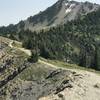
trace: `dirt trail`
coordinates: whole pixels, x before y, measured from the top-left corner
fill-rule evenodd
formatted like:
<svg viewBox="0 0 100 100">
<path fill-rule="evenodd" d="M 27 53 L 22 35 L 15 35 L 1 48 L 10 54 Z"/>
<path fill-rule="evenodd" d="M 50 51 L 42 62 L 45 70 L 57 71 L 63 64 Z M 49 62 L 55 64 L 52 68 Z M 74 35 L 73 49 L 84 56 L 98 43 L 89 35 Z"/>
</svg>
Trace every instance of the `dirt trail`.
<svg viewBox="0 0 100 100">
<path fill-rule="evenodd" d="M 14 41 L 12 40 L 13 41 L 9 42 L 9 47 L 14 48 L 20 50 L 24 52 L 29 56 L 31 56 L 31 51 L 27 49 L 18 47 L 14 47 L 13 44 Z"/>
<path fill-rule="evenodd" d="M 82 75 L 83 76 L 82 80 L 80 77 L 80 80 L 79 80 L 75 83 L 73 88 L 69 90 L 70 89 L 66 89 L 60 93 L 62 94 L 64 99 L 59 99 L 58 96 L 59 95 L 50 95 L 46 97 L 41 98 L 38 100 L 56 100 L 54 99 L 60 100 L 100 100 L 100 75 L 95 73 L 82 70 L 75 69 L 71 69 L 61 68 L 61 69 L 74 71 L 78 74 Z M 13 42 L 12 40 L 9 44 L 10 47 L 13 48 L 18 49 L 24 52 L 28 55 L 31 56 L 31 51 L 24 48 L 21 48 L 15 47 L 11 44 L 13 44 Z M 43 61 L 39 59 L 40 64 L 41 63 L 57 69 L 58 67 L 54 65 L 47 62 Z M 94 86 L 97 85 L 97 87 Z"/>
</svg>

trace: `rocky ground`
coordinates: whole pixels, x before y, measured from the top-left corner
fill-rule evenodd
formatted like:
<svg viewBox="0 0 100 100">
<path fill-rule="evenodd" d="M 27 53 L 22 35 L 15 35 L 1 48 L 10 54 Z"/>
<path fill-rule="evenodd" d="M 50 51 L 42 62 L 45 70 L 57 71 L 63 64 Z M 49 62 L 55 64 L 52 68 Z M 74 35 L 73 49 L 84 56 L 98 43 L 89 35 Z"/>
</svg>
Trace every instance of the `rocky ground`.
<svg viewBox="0 0 100 100">
<path fill-rule="evenodd" d="M 55 70 L 51 71 L 52 72 L 45 77 L 37 80 L 30 81 L 26 81 L 22 82 L 22 84 L 18 86 L 17 90 L 13 90 L 11 93 L 11 99 L 14 100 L 18 100 L 19 97 L 20 99 L 21 100 L 33 100 L 34 97 L 34 100 L 38 100 L 40 97 L 49 95 L 50 94 L 57 94 L 64 90 L 66 88 L 72 88 L 73 86 L 72 87 L 72 82 L 73 80 L 71 76 L 73 76 L 73 75 L 70 71 L 66 71 L 58 69 L 59 70 Z"/>
<path fill-rule="evenodd" d="M 69 69 L 63 68 L 62 69 L 63 65 L 59 68 L 57 66 L 44 61 L 38 60 L 40 61 L 35 64 L 34 64 L 27 62 L 27 55 L 24 53 L 27 51 L 15 48 L 12 46 L 8 47 L 11 42 L 11 40 L 8 40 L 0 37 L 0 81 L 0 100 L 100 100 L 100 75 L 95 73 L 77 69 Z M 25 52 L 21 52 L 24 51 L 26 51 Z"/>
<path fill-rule="evenodd" d="M 51 94 L 48 96 L 43 97 L 38 100 L 100 100 L 100 95 L 99 97 L 100 93 L 100 76 L 96 74 L 88 72 L 86 72 L 80 71 L 82 72 L 78 72 L 80 73 L 79 76 L 79 77 L 76 78 L 72 84 L 73 87 L 71 88 L 67 88 L 60 92 L 61 93 L 55 94 Z M 81 75 L 81 78 L 80 76 Z"/>
<path fill-rule="evenodd" d="M 10 98 L 6 100 L 100 100 L 100 76 L 96 74 L 89 72 L 79 71 L 81 72 L 67 70 L 57 69 L 48 69 L 46 68 L 51 66 L 45 66 L 41 64 L 40 65 L 36 64 L 37 65 L 34 65 L 39 71 L 40 75 L 35 73 L 37 72 L 35 70 L 31 76 L 31 74 L 27 74 L 32 77 L 29 78 L 22 75 L 25 74 L 27 70 L 21 74 L 19 76 L 17 80 L 10 83 L 9 83 L 8 87 L 10 88 L 6 98 Z M 44 76 L 41 72 L 41 70 L 44 72 Z M 42 67 L 45 69 L 43 70 L 41 69 L 40 67 Z M 31 68 L 31 70 L 35 69 L 36 68 Z"/>
</svg>

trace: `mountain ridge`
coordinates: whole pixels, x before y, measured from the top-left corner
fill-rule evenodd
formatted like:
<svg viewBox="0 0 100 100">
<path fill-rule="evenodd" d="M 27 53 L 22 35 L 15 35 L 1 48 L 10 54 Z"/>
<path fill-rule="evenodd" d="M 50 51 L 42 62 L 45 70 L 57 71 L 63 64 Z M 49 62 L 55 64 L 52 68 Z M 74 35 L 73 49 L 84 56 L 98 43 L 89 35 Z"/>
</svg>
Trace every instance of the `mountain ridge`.
<svg viewBox="0 0 100 100">
<path fill-rule="evenodd" d="M 67 23 L 65 22 L 73 20 L 77 19 L 77 18 L 87 14 L 88 13 L 92 12 L 96 10 L 100 7 L 100 5 L 95 4 L 87 2 L 83 2 L 85 3 L 81 2 L 74 1 L 62 0 L 58 0 L 54 5 L 48 8 L 44 11 L 34 16 L 30 17 L 25 21 L 24 22 L 25 26 L 24 24 L 24 29 L 26 30 L 28 29 L 32 31 L 37 30 L 44 29 L 48 27 L 49 27 L 58 26 L 56 25 Z"/>
<path fill-rule="evenodd" d="M 58 25 L 66 23 L 69 21 L 77 19 L 84 16 L 85 15 L 94 11 L 95 11 L 100 8 L 100 5 L 98 4 L 87 2 L 80 2 L 74 1 L 62 0 L 58 0 L 57 2 L 50 7 L 49 7 L 45 10 L 33 16 L 28 17 L 26 20 L 23 20 L 19 22 L 20 23 L 14 25 L 12 24 L 6 27 L 1 27 L 0 30 L 0 34 L 6 34 L 20 32 L 18 31 L 25 30 L 37 31 L 39 30 L 48 28 L 57 26 Z"/>
</svg>

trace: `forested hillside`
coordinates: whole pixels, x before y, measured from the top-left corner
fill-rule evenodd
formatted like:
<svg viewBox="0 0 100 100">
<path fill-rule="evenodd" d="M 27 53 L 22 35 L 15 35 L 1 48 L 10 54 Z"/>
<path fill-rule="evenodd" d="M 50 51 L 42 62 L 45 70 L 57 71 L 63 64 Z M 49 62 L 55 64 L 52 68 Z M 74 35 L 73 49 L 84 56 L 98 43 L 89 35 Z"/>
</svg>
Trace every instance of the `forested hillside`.
<svg viewBox="0 0 100 100">
<path fill-rule="evenodd" d="M 100 10 L 91 13 L 86 16 L 83 16 L 82 18 L 75 21 L 67 22 L 69 23 L 60 26 L 51 28 L 47 30 L 42 30 L 39 32 L 32 32 L 28 30 L 26 31 L 21 31 L 18 35 L 20 40 L 23 40 L 23 46 L 30 49 L 37 49 L 37 47 L 40 54 L 40 56 L 51 59 L 56 59 L 65 61 L 71 63 L 75 63 L 82 66 L 91 67 L 96 69 L 100 69 L 100 62 L 99 64 L 100 56 Z"/>
<path fill-rule="evenodd" d="M 23 42 L 23 46 L 29 49 L 35 49 L 39 54 L 41 56 L 48 59 L 55 59 L 64 61 L 70 63 L 74 63 L 80 65 L 80 66 L 91 67 L 99 70 L 100 69 L 100 65 L 99 61 L 100 57 L 100 9 L 82 16 L 78 19 L 76 20 L 70 21 L 63 25 L 59 25 L 55 27 L 48 28 L 37 32 L 36 31 L 32 32 L 29 30 L 25 30 L 22 28 L 18 33 L 17 25 L 9 25 L 8 27 L 4 27 L 0 28 L 0 35 L 9 37 L 9 38 L 18 40 Z M 20 23 L 21 28 L 24 24 L 22 20 Z"/>
</svg>

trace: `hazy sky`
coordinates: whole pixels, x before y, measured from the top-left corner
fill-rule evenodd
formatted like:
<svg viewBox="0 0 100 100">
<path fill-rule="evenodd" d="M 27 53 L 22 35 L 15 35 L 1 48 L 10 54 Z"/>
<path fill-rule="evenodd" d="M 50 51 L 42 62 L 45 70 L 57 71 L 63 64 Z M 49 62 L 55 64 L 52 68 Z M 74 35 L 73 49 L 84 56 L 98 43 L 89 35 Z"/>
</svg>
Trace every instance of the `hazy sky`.
<svg viewBox="0 0 100 100">
<path fill-rule="evenodd" d="M 12 23 L 16 23 L 20 21 L 21 20 L 23 20 L 30 16 L 34 15 L 34 14 L 38 13 L 38 12 L 43 10 L 50 6 L 58 0 L 0 0 L 0 14 L 1 12 L 0 17 L 0 26 L 5 25 L 11 24 Z M 100 4 L 100 0 L 89 0 L 88 1 L 98 3 Z M 75 0 L 78 1 L 87 1 L 87 0 Z"/>
</svg>

